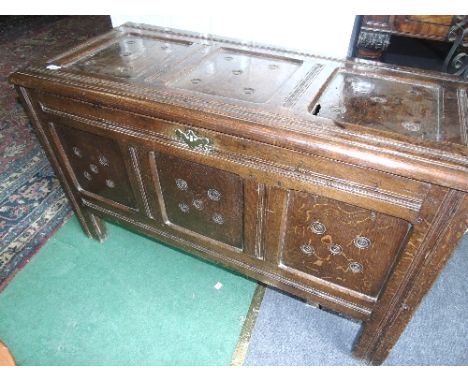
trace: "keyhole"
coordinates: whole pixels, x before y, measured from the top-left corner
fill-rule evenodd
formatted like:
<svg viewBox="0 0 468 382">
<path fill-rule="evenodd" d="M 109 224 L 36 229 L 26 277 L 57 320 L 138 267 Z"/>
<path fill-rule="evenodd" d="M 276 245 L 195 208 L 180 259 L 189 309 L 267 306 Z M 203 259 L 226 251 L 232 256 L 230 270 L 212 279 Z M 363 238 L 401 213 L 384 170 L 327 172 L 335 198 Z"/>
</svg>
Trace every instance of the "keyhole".
<svg viewBox="0 0 468 382">
<path fill-rule="evenodd" d="M 313 114 L 315 116 L 317 116 L 321 108 L 321 105 L 320 104 L 316 104 L 313 109 L 312 115 Z"/>
</svg>

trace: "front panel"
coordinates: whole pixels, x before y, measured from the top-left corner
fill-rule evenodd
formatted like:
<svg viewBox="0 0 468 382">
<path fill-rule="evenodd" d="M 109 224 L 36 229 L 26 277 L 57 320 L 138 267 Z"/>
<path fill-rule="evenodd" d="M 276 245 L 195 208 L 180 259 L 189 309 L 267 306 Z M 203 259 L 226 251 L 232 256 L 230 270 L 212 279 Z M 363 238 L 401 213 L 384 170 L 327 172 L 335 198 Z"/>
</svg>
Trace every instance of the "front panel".
<svg viewBox="0 0 468 382">
<path fill-rule="evenodd" d="M 53 128 L 62 146 L 76 183 L 77 187 L 89 196 L 97 198 L 104 201 L 113 202 L 132 209 L 136 209 L 137 205 L 128 173 L 127 173 L 122 151 L 117 142 L 112 139 L 57 123 L 53 123 Z"/>
<path fill-rule="evenodd" d="M 409 223 L 400 219 L 317 195 L 289 190 L 284 222 L 284 238 L 280 256 L 279 266 L 287 270 L 298 271 L 307 277 L 319 279 L 375 298 L 382 288 L 404 242 L 410 227 Z"/>
<path fill-rule="evenodd" d="M 162 197 L 161 203 L 167 223 L 191 231 L 237 248 L 243 248 L 243 220 L 244 216 L 243 193 L 243 181 L 238 175 L 211 167 L 180 159 L 175 157 L 157 153 L 156 162 Z"/>
</svg>

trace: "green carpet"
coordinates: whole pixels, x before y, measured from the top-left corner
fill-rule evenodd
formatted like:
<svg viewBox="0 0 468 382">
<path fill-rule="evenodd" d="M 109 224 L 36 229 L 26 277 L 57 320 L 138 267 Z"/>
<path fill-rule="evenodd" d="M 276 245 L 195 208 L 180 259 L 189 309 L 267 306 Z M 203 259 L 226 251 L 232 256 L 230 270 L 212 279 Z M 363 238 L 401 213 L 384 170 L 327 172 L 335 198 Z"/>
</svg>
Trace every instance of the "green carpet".
<svg viewBox="0 0 468 382">
<path fill-rule="evenodd" d="M 0 338 L 10 348 L 19 365 L 229 365 L 256 286 L 252 281 L 122 228 L 108 223 L 108 240 L 102 244 L 85 237 L 74 216 L 48 242 L 24 269 L 20 271 L 0 295 Z M 217 282 L 223 283 L 222 289 L 213 288 Z"/>
</svg>

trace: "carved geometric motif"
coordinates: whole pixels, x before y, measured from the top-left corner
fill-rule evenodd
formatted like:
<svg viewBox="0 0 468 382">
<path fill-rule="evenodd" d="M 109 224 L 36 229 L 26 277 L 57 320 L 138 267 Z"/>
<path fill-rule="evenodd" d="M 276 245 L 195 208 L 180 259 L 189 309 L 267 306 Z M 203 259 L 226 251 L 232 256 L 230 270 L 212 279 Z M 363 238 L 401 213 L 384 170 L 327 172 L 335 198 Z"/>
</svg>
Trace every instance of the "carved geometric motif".
<svg viewBox="0 0 468 382">
<path fill-rule="evenodd" d="M 282 265 L 362 293 L 375 297 L 379 292 L 404 240 L 410 224 L 403 220 L 317 195 L 294 191 L 290 191 L 283 250 L 280 261 Z"/>
<path fill-rule="evenodd" d="M 135 198 L 133 193 L 119 146 L 111 139 L 72 128 L 54 124 L 55 130 L 61 142 L 69 162 L 80 188 L 88 192 L 121 204 L 131 208 L 136 208 Z"/>
<path fill-rule="evenodd" d="M 243 248 L 243 182 L 238 175 L 225 171 L 155 152 L 156 156 L 156 164 L 165 212 L 169 221 L 175 225 L 238 248 Z"/>
<path fill-rule="evenodd" d="M 218 96 L 258 103 L 267 101 L 302 64 L 303 60 L 276 57 L 272 55 L 249 52 L 237 49 L 222 48 L 209 55 L 197 66 L 191 72 L 171 83 L 170 86 Z"/>
<path fill-rule="evenodd" d="M 430 85 L 401 82 L 344 72 L 339 72 L 330 82 L 321 95 L 313 100 L 309 109 L 314 112 L 320 104 L 318 116 L 333 119 L 339 122 L 354 123 L 418 138 L 436 141 L 440 140 L 439 125 L 439 88 Z"/>
<path fill-rule="evenodd" d="M 162 71 L 175 64 L 187 56 L 191 42 L 168 39 L 143 37 L 130 34 L 118 41 L 78 61 L 68 68 L 77 71 L 84 71 L 104 76 L 135 80 L 142 82 L 145 80 L 150 82 L 158 77 Z"/>
</svg>

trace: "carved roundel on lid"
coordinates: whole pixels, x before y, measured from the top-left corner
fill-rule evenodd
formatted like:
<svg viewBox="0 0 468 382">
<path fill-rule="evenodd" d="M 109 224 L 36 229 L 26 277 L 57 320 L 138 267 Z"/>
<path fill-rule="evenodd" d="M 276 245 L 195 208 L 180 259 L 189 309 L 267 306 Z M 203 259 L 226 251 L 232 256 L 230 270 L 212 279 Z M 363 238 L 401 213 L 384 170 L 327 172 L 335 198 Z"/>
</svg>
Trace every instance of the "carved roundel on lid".
<svg viewBox="0 0 468 382">
<path fill-rule="evenodd" d="M 320 235 L 325 233 L 326 232 L 326 228 L 324 224 L 320 223 L 319 221 L 315 221 L 310 225 L 310 229 L 311 229 L 313 233 Z"/>
<path fill-rule="evenodd" d="M 329 250 L 333 255 L 340 255 L 343 251 L 341 245 L 335 243 L 330 245 Z"/>
<path fill-rule="evenodd" d="M 357 262 L 353 262 L 349 264 L 349 269 L 354 273 L 359 273 L 363 272 L 363 268 L 362 264 L 361 264 Z"/>
<path fill-rule="evenodd" d="M 90 164 L 90 166 L 89 166 L 91 171 L 96 174 L 100 173 L 99 172 L 99 171 L 98 167 L 94 164 Z"/>
<path fill-rule="evenodd" d="M 109 166 L 109 161 L 106 156 L 105 156 L 101 154 L 98 159 L 99 163 L 103 166 Z"/>
<path fill-rule="evenodd" d="M 368 248 L 371 244 L 371 242 L 367 237 L 361 236 L 357 236 L 353 241 L 355 246 L 360 249 L 364 249 Z"/>
<path fill-rule="evenodd" d="M 80 149 L 78 147 L 74 146 L 72 149 L 74 154 L 79 158 L 82 158 L 82 153 Z"/>
<path fill-rule="evenodd" d="M 302 244 L 300 248 L 303 253 L 307 255 L 311 255 L 311 254 L 315 253 L 314 247 L 309 244 Z"/>
</svg>

